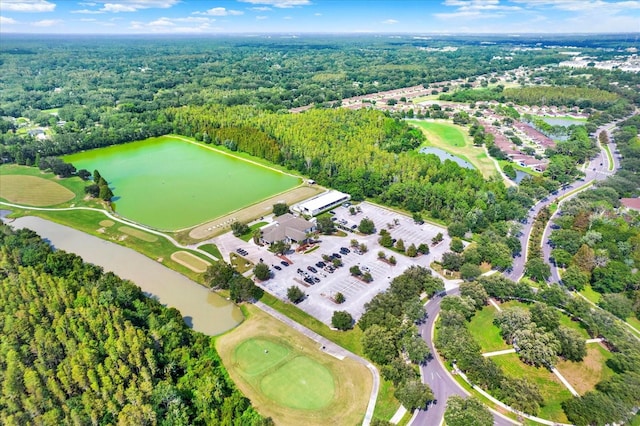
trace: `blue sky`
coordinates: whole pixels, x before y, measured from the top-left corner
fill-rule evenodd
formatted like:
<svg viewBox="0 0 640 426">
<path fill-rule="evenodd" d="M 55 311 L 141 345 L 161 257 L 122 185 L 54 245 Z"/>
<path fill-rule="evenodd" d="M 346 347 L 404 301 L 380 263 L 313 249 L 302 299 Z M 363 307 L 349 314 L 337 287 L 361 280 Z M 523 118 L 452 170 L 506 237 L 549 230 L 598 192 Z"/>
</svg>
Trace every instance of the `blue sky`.
<svg viewBox="0 0 640 426">
<path fill-rule="evenodd" d="M 184 33 L 214 34 L 219 33 L 477 33 L 575 33 L 640 32 L 640 0 L 227 0 L 0 0 L 0 32 L 15 33 L 175 34 Z"/>
</svg>

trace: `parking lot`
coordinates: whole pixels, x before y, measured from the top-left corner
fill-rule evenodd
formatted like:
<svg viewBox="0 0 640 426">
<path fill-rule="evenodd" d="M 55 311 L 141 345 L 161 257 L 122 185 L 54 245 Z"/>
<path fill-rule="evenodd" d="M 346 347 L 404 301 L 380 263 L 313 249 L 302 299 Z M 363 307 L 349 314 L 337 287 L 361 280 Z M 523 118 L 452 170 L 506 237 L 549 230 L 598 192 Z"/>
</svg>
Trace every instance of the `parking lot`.
<svg viewBox="0 0 640 426">
<path fill-rule="evenodd" d="M 293 263 L 288 266 L 282 266 L 280 258 L 269 252 L 266 247 L 259 247 L 250 242 L 245 242 L 234 237 L 229 233 L 217 238 L 216 243 L 223 254 L 242 248 L 248 252 L 248 258 L 257 263 L 261 258 L 272 267 L 272 278 L 259 285 L 272 294 L 286 301 L 287 288 L 295 284 L 308 295 L 297 306 L 326 324 L 330 324 L 333 313 L 337 310 L 348 311 L 357 321 L 364 311 L 364 305 L 377 294 L 387 289 L 392 279 L 414 264 L 427 267 L 435 259 L 440 259 L 443 253 L 448 251 L 450 240 L 444 228 L 428 224 L 416 224 L 411 218 L 366 202 L 358 205 L 361 211 L 352 216 L 348 207 L 339 207 L 332 210 L 337 223 L 343 221 L 342 226 L 349 229 L 366 217 L 373 221 L 376 227 L 376 234 L 363 236 L 350 231 L 343 237 L 321 235 L 318 249 L 306 254 L 290 252 L 286 256 Z M 394 239 L 403 239 L 406 248 L 412 243 L 417 245 L 424 243 L 430 245 L 430 254 L 411 258 L 382 247 L 378 244 L 379 232 L 382 228 L 388 229 Z M 323 255 L 330 255 L 338 253 L 343 264 L 332 273 L 315 265 L 323 260 Z M 364 273 L 366 268 L 373 278 L 369 284 L 351 275 L 349 268 L 357 264 Z M 352 239 L 365 244 L 369 251 L 359 255 L 349 246 Z M 394 256 L 398 263 L 393 266 L 377 258 L 380 251 L 385 252 L 387 258 Z M 432 238 L 439 232 L 443 232 L 444 240 L 435 247 L 431 245 Z M 340 305 L 332 300 L 339 291 L 345 296 L 345 302 Z M 311 284 L 304 281 L 305 275 L 320 280 Z M 350 251 L 347 255 L 339 252 L 342 247 L 348 247 Z M 317 269 L 315 273 L 309 270 L 309 266 Z"/>
</svg>

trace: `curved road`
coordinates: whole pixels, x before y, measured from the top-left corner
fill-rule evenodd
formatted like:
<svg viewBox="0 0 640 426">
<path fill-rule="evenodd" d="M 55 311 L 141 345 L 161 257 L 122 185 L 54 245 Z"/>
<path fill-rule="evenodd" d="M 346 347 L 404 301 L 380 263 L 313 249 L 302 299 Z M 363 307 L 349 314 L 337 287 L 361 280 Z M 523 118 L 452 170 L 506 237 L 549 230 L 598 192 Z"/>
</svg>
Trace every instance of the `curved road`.
<svg viewBox="0 0 640 426">
<path fill-rule="evenodd" d="M 427 319 L 419 328 L 420 333 L 429 346 L 431 353 L 435 355 L 424 365 L 420 367 L 424 383 L 427 383 L 431 388 L 436 398 L 437 403 L 429 406 L 427 410 L 419 410 L 413 419 L 411 424 L 418 426 L 426 425 L 431 426 L 439 426 L 442 422 L 447 400 L 450 396 L 455 395 L 465 397 L 470 394 L 465 390 L 451 377 L 449 372 L 436 355 L 437 354 L 432 337 L 432 331 L 436 320 L 440 310 L 441 296 L 435 296 L 424 306 L 427 313 Z M 494 417 L 494 425 L 501 426 L 511 426 L 518 423 L 508 419 L 492 410 Z M 449 295 L 457 295 L 459 290 L 455 289 L 446 293 Z"/>
<path fill-rule="evenodd" d="M 576 190 L 564 199 L 569 199 L 580 191 L 589 187 L 593 182 L 603 180 L 612 175 L 620 167 L 618 157 L 614 154 L 615 144 L 610 142 L 609 146 L 613 160 L 611 167 L 609 157 L 601 146 L 600 153 L 590 160 L 584 168 L 585 177 L 559 190 L 551 197 L 547 197 L 531 207 L 519 238 L 523 249 L 522 256 L 515 259 L 513 269 L 504 275 L 508 278 L 515 281 L 519 280 L 524 274 L 524 268 L 527 256 L 528 244 L 535 217 L 543 207 L 547 207 L 557 199 Z M 430 405 L 427 410 L 420 410 L 414 415 L 411 424 L 416 426 L 427 425 L 441 425 L 448 397 L 454 395 L 465 396 L 470 395 L 453 378 L 438 358 L 434 356 L 426 365 L 421 366 L 421 372 L 424 382 L 430 386 L 438 403 Z M 433 354 L 437 353 L 433 343 L 432 332 L 435 322 L 440 310 L 441 297 L 435 296 L 425 307 L 427 314 L 427 320 L 419 328 L 421 334 Z M 494 424 L 500 426 L 507 426 L 518 423 L 492 410 L 494 417 Z M 544 240 L 543 255 L 548 264 L 551 247 L 546 243 L 550 232 L 550 220 L 544 232 Z M 630 117 L 599 127 L 596 132 L 596 137 L 602 131 L 606 131 L 609 136 L 609 140 L 613 142 L 610 132 L 618 122 Z M 552 282 L 559 282 L 557 269 L 552 264 Z M 452 295 L 457 294 L 459 290 L 455 289 L 446 293 Z"/>
</svg>

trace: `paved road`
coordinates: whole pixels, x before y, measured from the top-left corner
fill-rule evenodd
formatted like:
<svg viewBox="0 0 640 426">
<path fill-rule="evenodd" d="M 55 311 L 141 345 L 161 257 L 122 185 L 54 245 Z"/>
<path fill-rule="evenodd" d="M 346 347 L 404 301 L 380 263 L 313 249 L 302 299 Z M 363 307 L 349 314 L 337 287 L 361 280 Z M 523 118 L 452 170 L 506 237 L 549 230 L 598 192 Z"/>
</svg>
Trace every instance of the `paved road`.
<svg viewBox="0 0 640 426">
<path fill-rule="evenodd" d="M 587 189 L 587 185 L 593 182 L 603 180 L 615 173 L 620 167 L 619 157 L 615 153 L 616 147 L 611 132 L 618 122 L 614 122 L 598 128 L 596 135 L 603 131 L 607 132 L 610 141 L 609 148 L 612 155 L 613 163 L 611 166 L 609 158 L 602 147 L 599 155 L 590 161 L 586 172 L 589 179 L 585 178 L 586 182 L 583 183 L 584 189 Z M 550 261 L 552 247 L 549 243 L 549 238 L 552 231 L 551 227 L 553 220 L 559 213 L 561 209 L 559 207 L 554 213 L 548 222 L 543 233 L 542 246 L 543 257 L 546 263 L 550 265 L 551 269 L 551 276 L 548 281 L 551 283 L 560 283 L 560 277 L 558 269 L 554 263 Z M 565 201 L 572 198 L 580 192 L 576 192 L 562 201 Z"/>
<path fill-rule="evenodd" d="M 603 180 L 612 175 L 620 167 L 618 157 L 614 154 L 615 148 L 615 143 L 608 144 L 613 157 L 614 164 L 613 171 L 609 170 L 609 160 L 605 151 L 601 148 L 600 153 L 590 160 L 584 169 L 585 177 L 559 190 L 554 194 L 541 200 L 532 207 L 529 212 L 519 238 L 522 246 L 522 256 L 515 259 L 513 269 L 504 275 L 512 280 L 517 281 L 524 275 L 524 268 L 527 256 L 528 247 L 528 243 L 535 218 L 542 208 L 546 207 L 553 203 L 558 198 L 568 193 L 581 188 L 587 188 L 592 182 Z M 595 134 L 597 135 L 602 131 L 606 131 L 609 135 L 610 141 L 613 141 L 610 132 L 618 122 L 613 122 L 598 128 Z M 546 240 L 543 248 L 545 261 L 549 262 L 550 247 L 547 245 Z"/>
<path fill-rule="evenodd" d="M 415 416 L 411 424 L 417 426 L 437 426 L 441 424 L 446 406 L 446 402 L 449 397 L 455 395 L 466 397 L 468 394 L 450 375 L 446 368 L 437 357 L 433 357 L 426 365 L 421 366 L 421 372 L 424 382 L 430 386 L 438 402 L 429 406 L 427 410 L 420 410 Z M 432 332 L 436 318 L 440 311 L 440 307 L 441 297 L 434 297 L 425 307 L 427 314 L 427 320 L 420 326 L 419 331 L 433 354 L 437 353 L 433 343 Z M 515 423 L 506 419 L 500 415 L 494 413 L 494 425 L 501 426 L 511 426 Z M 456 289 L 448 292 L 447 294 L 452 295 L 458 294 L 458 290 Z"/>
</svg>

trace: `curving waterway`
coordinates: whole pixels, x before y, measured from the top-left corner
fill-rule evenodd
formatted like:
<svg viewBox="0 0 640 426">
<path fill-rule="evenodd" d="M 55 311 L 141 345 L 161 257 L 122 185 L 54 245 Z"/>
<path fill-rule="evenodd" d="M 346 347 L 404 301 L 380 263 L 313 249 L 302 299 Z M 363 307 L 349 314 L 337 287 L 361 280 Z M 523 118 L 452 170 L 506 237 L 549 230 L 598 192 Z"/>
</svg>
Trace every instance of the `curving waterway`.
<svg viewBox="0 0 640 426">
<path fill-rule="evenodd" d="M 49 241 L 53 247 L 77 254 L 85 261 L 101 266 L 105 271 L 110 271 L 138 285 L 147 296 L 156 298 L 162 304 L 179 310 L 187 324 L 195 330 L 208 335 L 220 334 L 238 325 L 244 318 L 238 306 L 182 275 L 133 250 L 68 227 L 41 218 L 28 216 L 13 220 L 10 225 L 16 228 L 30 228 Z"/>
</svg>

